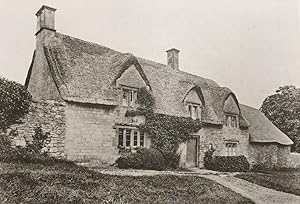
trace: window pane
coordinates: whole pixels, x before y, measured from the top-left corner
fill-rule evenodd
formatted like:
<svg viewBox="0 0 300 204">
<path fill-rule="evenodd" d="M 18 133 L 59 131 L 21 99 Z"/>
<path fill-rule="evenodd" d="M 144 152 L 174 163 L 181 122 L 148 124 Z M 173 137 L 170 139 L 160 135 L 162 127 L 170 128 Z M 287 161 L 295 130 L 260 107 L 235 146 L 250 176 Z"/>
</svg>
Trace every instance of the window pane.
<svg viewBox="0 0 300 204">
<path fill-rule="evenodd" d="M 128 106 L 129 92 L 129 90 L 125 89 L 123 89 L 123 91 L 122 102 L 124 106 Z"/>
<path fill-rule="evenodd" d="M 232 125 L 230 126 L 235 127 L 236 127 L 236 117 L 234 116 L 230 116 L 232 117 L 231 122 L 232 120 Z"/>
<path fill-rule="evenodd" d="M 237 143 L 226 143 L 226 155 L 229 156 L 236 156 L 237 154 Z"/>
<path fill-rule="evenodd" d="M 194 114 L 195 114 L 193 119 L 197 119 L 198 117 L 198 106 L 194 106 Z"/>
<path fill-rule="evenodd" d="M 190 105 L 188 105 L 188 108 L 189 116 L 192 117 L 192 106 Z"/>
<path fill-rule="evenodd" d="M 130 146 L 131 140 L 130 142 L 131 138 L 131 130 L 130 129 L 126 129 L 126 146 Z"/>
<path fill-rule="evenodd" d="M 144 132 L 141 132 L 140 135 L 140 146 L 143 147 L 144 147 L 144 141 L 145 137 L 144 136 Z"/>
<path fill-rule="evenodd" d="M 227 126 L 230 127 L 231 127 L 231 117 L 229 116 L 227 116 Z"/>
<path fill-rule="evenodd" d="M 138 142 L 138 132 L 136 131 L 134 131 L 134 142 L 133 146 L 137 146 Z"/>
<path fill-rule="evenodd" d="M 130 100 L 132 103 L 133 99 L 133 91 L 132 90 L 128 91 L 130 92 Z"/>
<path fill-rule="evenodd" d="M 123 146 L 124 145 L 123 142 L 123 135 L 124 129 L 119 129 L 118 137 L 119 135 L 118 140 L 118 146 Z"/>
</svg>

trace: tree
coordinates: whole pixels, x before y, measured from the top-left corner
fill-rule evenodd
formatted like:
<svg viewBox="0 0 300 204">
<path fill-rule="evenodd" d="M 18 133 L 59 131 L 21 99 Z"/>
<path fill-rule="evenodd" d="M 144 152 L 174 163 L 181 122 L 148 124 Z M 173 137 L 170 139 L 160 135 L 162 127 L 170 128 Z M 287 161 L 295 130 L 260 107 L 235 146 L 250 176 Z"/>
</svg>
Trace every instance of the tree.
<svg viewBox="0 0 300 204">
<path fill-rule="evenodd" d="M 260 109 L 272 123 L 288 136 L 294 143 L 292 146 L 292 151 L 300 152 L 300 89 L 293 86 L 286 86 L 282 87 L 279 87 L 275 94 L 268 96 L 264 101 Z"/>
<path fill-rule="evenodd" d="M 23 85 L 20 84 L 13 81 L 10 81 L 2 77 L 0 77 L 0 130 L 2 129 L 3 130 L 7 128 L 11 125 L 17 122 L 17 120 L 24 116 L 28 112 L 31 102 L 32 98 L 30 94 Z"/>
</svg>

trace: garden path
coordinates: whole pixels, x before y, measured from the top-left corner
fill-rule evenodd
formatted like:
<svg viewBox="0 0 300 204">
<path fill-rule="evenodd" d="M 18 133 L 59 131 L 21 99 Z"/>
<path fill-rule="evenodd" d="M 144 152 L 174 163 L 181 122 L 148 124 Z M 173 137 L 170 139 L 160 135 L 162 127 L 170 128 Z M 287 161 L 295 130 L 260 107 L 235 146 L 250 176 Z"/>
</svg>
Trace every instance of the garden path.
<svg viewBox="0 0 300 204">
<path fill-rule="evenodd" d="M 300 204 L 300 196 L 283 192 L 278 191 L 264 187 L 258 185 L 233 176 L 237 173 L 225 173 L 208 170 L 195 168 L 189 169 L 192 171 L 166 171 L 144 170 L 140 170 L 128 169 L 128 170 L 112 168 L 113 169 L 92 169 L 105 174 L 127 176 L 144 176 L 167 175 L 171 175 L 194 176 L 198 176 L 210 179 L 226 187 L 227 187 L 243 196 L 248 198 L 258 204 Z"/>
</svg>

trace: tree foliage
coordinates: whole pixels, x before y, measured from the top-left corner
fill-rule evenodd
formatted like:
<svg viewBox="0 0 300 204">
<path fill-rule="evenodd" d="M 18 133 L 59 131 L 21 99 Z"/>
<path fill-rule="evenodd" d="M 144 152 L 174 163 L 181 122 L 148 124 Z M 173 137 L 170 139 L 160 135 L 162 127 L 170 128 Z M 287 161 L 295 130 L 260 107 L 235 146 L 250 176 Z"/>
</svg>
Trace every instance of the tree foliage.
<svg viewBox="0 0 300 204">
<path fill-rule="evenodd" d="M 22 117 L 28 112 L 31 101 L 32 98 L 30 94 L 23 85 L 20 84 L 12 81 L 10 81 L 2 77 L 0 77 L 0 129 L 4 130 L 5 129 Z"/>
<path fill-rule="evenodd" d="M 261 110 L 271 122 L 289 137 L 294 143 L 292 147 L 292 151 L 300 152 L 300 89 L 293 86 L 285 86 L 283 87 L 279 87 L 275 94 L 268 96 L 264 101 L 262 105 Z"/>
</svg>

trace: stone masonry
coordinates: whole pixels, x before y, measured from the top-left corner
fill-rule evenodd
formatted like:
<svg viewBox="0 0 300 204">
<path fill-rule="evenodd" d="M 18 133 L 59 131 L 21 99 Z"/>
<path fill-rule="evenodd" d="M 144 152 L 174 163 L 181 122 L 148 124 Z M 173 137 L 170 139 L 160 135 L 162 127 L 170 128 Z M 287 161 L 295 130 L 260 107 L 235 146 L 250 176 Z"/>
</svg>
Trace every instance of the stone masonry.
<svg viewBox="0 0 300 204">
<path fill-rule="evenodd" d="M 12 125 L 8 131 L 12 135 L 14 135 L 13 140 L 13 145 L 18 146 L 25 146 L 27 142 L 31 142 L 35 131 L 33 130 L 40 125 L 44 133 L 49 133 L 49 137 L 47 141 L 47 150 L 51 155 L 59 158 L 64 157 L 64 148 L 65 126 L 65 102 L 47 101 L 40 101 L 38 102 L 34 101 L 31 106 L 29 112 L 25 117 L 21 119 L 20 123 Z"/>
</svg>

